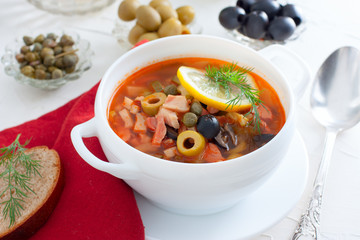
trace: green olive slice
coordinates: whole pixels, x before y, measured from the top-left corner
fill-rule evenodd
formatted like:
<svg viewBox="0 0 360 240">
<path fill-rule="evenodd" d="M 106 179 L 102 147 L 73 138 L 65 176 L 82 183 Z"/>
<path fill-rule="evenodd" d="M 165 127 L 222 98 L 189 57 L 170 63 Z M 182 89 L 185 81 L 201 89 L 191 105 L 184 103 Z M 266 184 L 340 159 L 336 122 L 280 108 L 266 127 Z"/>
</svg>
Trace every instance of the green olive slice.
<svg viewBox="0 0 360 240">
<path fill-rule="evenodd" d="M 141 101 L 141 105 L 144 112 L 152 116 L 156 115 L 161 105 L 162 106 L 164 104 L 166 97 L 166 95 L 162 92 L 157 92 L 147 96 Z"/>
</svg>

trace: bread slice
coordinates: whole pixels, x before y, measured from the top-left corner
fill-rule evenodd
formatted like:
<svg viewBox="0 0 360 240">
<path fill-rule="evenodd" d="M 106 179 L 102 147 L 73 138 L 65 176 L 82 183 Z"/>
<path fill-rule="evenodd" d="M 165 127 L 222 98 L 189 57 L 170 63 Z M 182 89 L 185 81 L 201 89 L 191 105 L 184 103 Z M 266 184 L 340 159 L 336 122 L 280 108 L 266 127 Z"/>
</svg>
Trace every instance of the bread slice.
<svg viewBox="0 0 360 240">
<path fill-rule="evenodd" d="M 45 146 L 39 146 L 26 150 L 26 154 L 31 154 L 32 159 L 39 160 L 42 167 L 39 170 L 41 176 L 38 175 L 31 177 L 31 188 L 35 193 L 28 192 L 25 201 L 22 205 L 24 209 L 21 212 L 21 216 L 16 218 L 15 224 L 9 228 L 9 217 L 5 220 L 2 212 L 5 204 L 0 204 L 0 240 L 18 239 L 24 239 L 29 237 L 35 233 L 47 220 L 53 211 L 61 195 L 64 184 L 64 177 L 63 170 L 59 156 L 55 150 L 51 150 Z M 0 193 L 6 186 L 6 182 L 2 179 L 0 179 Z M 5 194 L 0 200 L 2 202 L 8 199 L 9 195 Z M 0 168 L 0 172 L 3 172 L 4 168 L 2 165 Z M 19 171 L 24 171 L 24 169 L 16 169 Z"/>
</svg>

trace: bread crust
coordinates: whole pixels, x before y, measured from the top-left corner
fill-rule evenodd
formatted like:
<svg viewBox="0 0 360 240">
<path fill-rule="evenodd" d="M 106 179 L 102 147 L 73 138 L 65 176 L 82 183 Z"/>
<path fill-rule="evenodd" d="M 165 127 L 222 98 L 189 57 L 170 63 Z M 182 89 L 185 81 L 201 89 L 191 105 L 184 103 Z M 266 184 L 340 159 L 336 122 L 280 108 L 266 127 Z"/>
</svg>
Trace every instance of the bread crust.
<svg viewBox="0 0 360 240">
<path fill-rule="evenodd" d="M 18 226 L 15 228 L 10 228 L 10 232 L 0 233 L 0 240 L 17 240 L 26 239 L 30 237 L 40 229 L 46 222 L 55 208 L 60 198 L 65 183 L 65 179 L 63 167 L 58 154 L 54 149 L 50 149 L 46 146 L 38 146 L 30 149 L 26 150 L 27 153 L 39 151 L 51 151 L 57 159 L 58 167 L 56 180 L 52 186 L 52 187 L 47 193 L 47 195 L 43 202 L 35 208 L 29 216 L 20 223 L 16 223 Z"/>
</svg>

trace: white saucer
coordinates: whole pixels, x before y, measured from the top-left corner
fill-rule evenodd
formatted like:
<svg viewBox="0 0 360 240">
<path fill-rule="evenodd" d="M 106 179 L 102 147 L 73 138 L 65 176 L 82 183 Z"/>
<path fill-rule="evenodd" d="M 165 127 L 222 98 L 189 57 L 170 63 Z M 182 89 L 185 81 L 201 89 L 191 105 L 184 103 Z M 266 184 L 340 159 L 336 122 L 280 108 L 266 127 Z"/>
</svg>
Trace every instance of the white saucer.
<svg viewBox="0 0 360 240">
<path fill-rule="evenodd" d="M 208 240 L 247 239 L 259 235 L 283 219 L 296 204 L 299 200 L 305 188 L 308 175 L 308 158 L 306 149 L 303 141 L 299 133 L 297 132 L 286 157 L 282 163 L 274 174 L 265 185 L 248 197 L 242 200 L 235 206 L 222 212 L 216 214 L 201 216 L 191 216 L 179 215 L 166 211 L 155 206 L 143 197 L 136 193 L 135 195 L 145 229 L 146 239 L 157 240 Z"/>
</svg>

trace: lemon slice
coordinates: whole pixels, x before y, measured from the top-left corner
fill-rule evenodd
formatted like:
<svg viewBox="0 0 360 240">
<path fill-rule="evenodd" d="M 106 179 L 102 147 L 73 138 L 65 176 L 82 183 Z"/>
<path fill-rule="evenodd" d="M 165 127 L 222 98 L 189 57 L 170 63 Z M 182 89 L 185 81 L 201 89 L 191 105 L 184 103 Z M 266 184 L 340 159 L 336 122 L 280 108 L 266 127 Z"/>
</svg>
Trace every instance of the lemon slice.
<svg viewBox="0 0 360 240">
<path fill-rule="evenodd" d="M 205 72 L 195 68 L 182 66 L 177 70 L 177 75 L 179 79 L 181 84 L 193 97 L 197 99 L 201 102 L 207 105 L 218 109 L 224 111 L 232 112 L 237 111 L 243 111 L 251 109 L 251 103 L 244 97 L 237 105 L 229 106 L 228 102 L 236 97 L 240 93 L 240 89 L 236 87 L 231 88 L 231 93 L 229 97 L 226 96 L 224 87 L 218 87 L 216 83 L 212 82 L 205 76 Z M 255 81 L 251 75 L 247 74 L 246 79 L 247 83 L 253 88 L 257 90 L 258 88 Z"/>
</svg>

